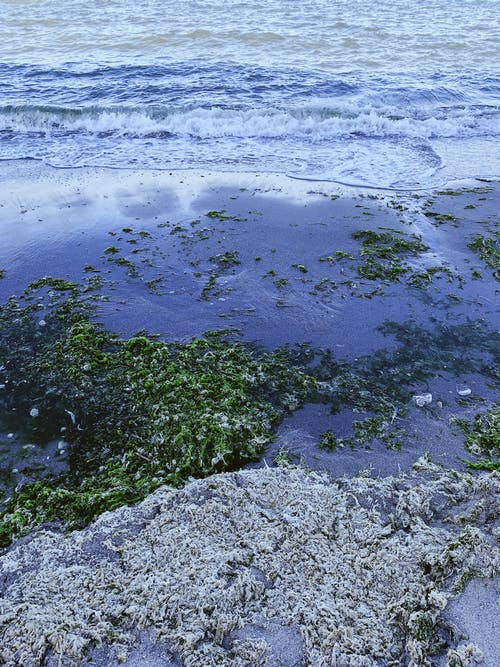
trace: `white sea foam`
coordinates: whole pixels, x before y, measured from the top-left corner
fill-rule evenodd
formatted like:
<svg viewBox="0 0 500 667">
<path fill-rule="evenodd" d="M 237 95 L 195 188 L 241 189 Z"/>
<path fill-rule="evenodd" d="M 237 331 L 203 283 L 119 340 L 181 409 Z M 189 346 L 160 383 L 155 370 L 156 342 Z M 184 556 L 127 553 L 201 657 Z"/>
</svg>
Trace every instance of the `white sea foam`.
<svg viewBox="0 0 500 667">
<path fill-rule="evenodd" d="M 272 138 L 283 138 L 321 142 L 346 136 L 385 137 L 406 137 L 415 139 L 462 138 L 500 135 L 500 112 L 485 113 L 469 107 L 448 110 L 446 114 L 440 109 L 426 117 L 401 116 L 402 109 L 387 106 L 364 110 L 353 104 L 332 107 L 264 108 L 259 109 L 195 108 L 189 110 L 106 108 L 71 109 L 16 107 L 0 107 L 0 132 L 60 132 L 114 133 L 121 135 L 147 136 L 154 134 L 172 135 L 205 139 L 230 137 L 263 139 Z"/>
<path fill-rule="evenodd" d="M 396 116 L 394 108 L 384 107 L 363 111 L 353 104 L 339 106 L 299 106 L 294 108 L 252 109 L 194 108 L 187 110 L 108 108 L 69 109 L 25 107 L 0 110 L 0 137 L 9 138 L 4 143 L 3 158 L 35 157 L 55 166 L 64 167 L 90 165 L 99 166 L 161 168 L 169 169 L 206 167 L 246 171 L 252 170 L 284 172 L 300 177 L 335 180 L 353 184 L 387 187 L 432 187 L 451 179 L 475 176 L 492 177 L 500 173 L 500 159 L 495 156 L 494 144 L 500 134 L 499 116 L 465 108 L 422 117 Z"/>
</svg>

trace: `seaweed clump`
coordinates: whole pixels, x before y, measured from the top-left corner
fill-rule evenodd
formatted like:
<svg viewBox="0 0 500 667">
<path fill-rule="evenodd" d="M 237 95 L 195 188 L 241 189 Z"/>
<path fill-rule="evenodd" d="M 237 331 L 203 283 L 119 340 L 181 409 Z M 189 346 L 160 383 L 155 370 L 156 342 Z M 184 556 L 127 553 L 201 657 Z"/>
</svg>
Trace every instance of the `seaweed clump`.
<svg viewBox="0 0 500 667">
<path fill-rule="evenodd" d="M 484 377 L 492 389 L 497 389 L 499 379 L 500 352 L 497 333 L 490 330 L 484 320 L 469 320 L 456 324 L 444 323 L 432 318 L 430 329 L 422 327 L 413 319 L 402 322 L 386 321 L 377 329 L 384 335 L 393 337 L 395 345 L 388 349 L 381 349 L 350 362 L 335 358 L 329 350 L 316 350 L 319 360 L 312 370 L 317 378 L 319 399 L 330 405 L 331 414 L 336 414 L 347 408 L 363 418 L 352 423 L 352 435 L 342 436 L 329 429 L 320 435 L 319 445 L 323 449 L 332 450 L 348 446 L 354 448 L 376 440 L 397 451 L 409 435 L 403 427 L 401 419 L 407 416 L 416 387 L 425 387 L 438 375 L 451 374 L 457 377 L 467 373 L 476 373 Z M 497 441 L 499 423 L 494 411 L 488 417 L 491 423 L 491 441 L 495 428 Z M 487 418 L 480 418 L 481 423 Z"/>
<path fill-rule="evenodd" d="M 186 343 L 165 342 L 140 334 L 124 341 L 93 320 L 95 292 L 47 277 L 30 285 L 20 299 L 12 298 L 0 309 L 0 377 L 4 386 L 0 408 L 3 425 L 41 442 L 63 437 L 68 446 L 68 471 L 61 476 L 26 483 L 7 500 L 0 516 L 0 546 L 7 546 L 14 537 L 27 533 L 40 523 L 59 521 L 66 527 L 80 527 L 104 511 L 137 502 L 163 484 L 179 486 L 191 479 L 235 468 L 258 457 L 273 436 L 273 428 L 286 412 L 299 407 L 316 383 L 285 355 L 253 351 L 219 331 Z"/>
<path fill-rule="evenodd" d="M 494 270 L 493 276 L 498 280 L 500 280 L 500 231 L 495 231 L 492 236 L 477 235 L 468 243 L 468 247 L 479 255 L 480 259 L 484 261 L 486 265 Z"/>
<path fill-rule="evenodd" d="M 471 422 L 465 419 L 456 419 L 455 421 L 465 436 L 465 446 L 469 452 L 480 458 L 474 462 L 470 461 L 465 462 L 469 468 L 485 470 L 493 470 L 500 471 L 500 405 L 496 404 L 489 411 L 476 414 Z"/>
<path fill-rule="evenodd" d="M 390 477 L 372 478 L 363 476 L 333 480 L 316 472 L 290 466 L 228 473 L 192 482 L 180 490 L 163 487 L 136 506 L 105 514 L 83 531 L 66 536 L 42 530 L 31 540 L 17 543 L 0 561 L 0 581 L 5 582 L 0 629 L 0 662 L 8 667 L 57 663 L 73 667 L 84 664 L 133 664 L 127 658 L 146 629 L 162 649 L 171 650 L 186 667 L 205 665 L 236 667 L 270 664 L 367 666 L 372 665 L 412 665 L 416 667 L 469 665 L 480 650 L 448 625 L 442 611 L 467 579 L 498 575 L 499 550 L 494 543 L 499 486 L 494 474 L 472 475 L 443 470 L 422 456 L 412 473 Z M 142 646 L 140 664 L 145 664 L 149 656 Z"/>
<path fill-rule="evenodd" d="M 405 235 L 396 231 L 385 231 L 375 232 L 371 230 L 361 230 L 352 234 L 353 239 L 361 241 L 361 248 L 359 254 L 363 262 L 358 268 L 359 275 L 370 280 L 376 280 L 380 279 L 395 282 L 410 271 L 410 267 L 404 259 L 408 256 L 415 256 L 430 249 L 417 235 Z"/>
</svg>

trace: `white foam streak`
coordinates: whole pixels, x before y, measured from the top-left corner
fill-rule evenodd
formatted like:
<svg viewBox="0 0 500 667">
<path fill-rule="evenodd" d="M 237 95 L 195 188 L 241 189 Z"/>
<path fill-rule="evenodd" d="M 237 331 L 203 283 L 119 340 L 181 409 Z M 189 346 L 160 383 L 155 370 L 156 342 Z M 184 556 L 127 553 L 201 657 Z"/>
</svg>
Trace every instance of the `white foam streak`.
<svg viewBox="0 0 500 667">
<path fill-rule="evenodd" d="M 376 138 L 403 137 L 414 139 L 460 138 L 500 135 L 500 113 L 483 113 L 466 107 L 438 112 L 427 117 L 401 117 L 401 110 L 382 108 L 361 111 L 352 104 L 339 108 L 258 109 L 254 110 L 222 109 L 217 107 L 172 111 L 153 109 L 136 110 L 123 108 L 112 110 L 91 108 L 87 110 L 32 109 L 26 108 L 0 110 L 0 131 L 53 133 L 78 132 L 97 134 L 107 133 L 138 136 L 159 135 L 193 138 L 204 140 L 228 138 L 287 139 L 294 141 L 322 142 L 345 137 L 360 136 Z"/>
</svg>

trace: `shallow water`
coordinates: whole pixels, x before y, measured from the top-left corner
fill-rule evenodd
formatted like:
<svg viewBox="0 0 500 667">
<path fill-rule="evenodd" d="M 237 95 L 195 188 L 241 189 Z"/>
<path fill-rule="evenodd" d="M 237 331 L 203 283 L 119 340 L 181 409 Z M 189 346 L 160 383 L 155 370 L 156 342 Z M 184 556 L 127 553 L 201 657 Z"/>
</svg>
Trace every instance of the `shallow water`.
<svg viewBox="0 0 500 667">
<path fill-rule="evenodd" d="M 283 344 L 309 343 L 316 348 L 330 348 L 335 360 L 354 368 L 353 382 L 364 382 L 368 393 L 392 376 L 402 379 L 394 382 L 394 429 L 401 432 L 402 452 L 395 452 L 379 442 L 370 450 L 340 448 L 334 453 L 316 448 L 322 432 L 333 430 L 340 438 L 351 436 L 353 422 L 377 411 L 376 403 L 362 415 L 348 406 L 331 413 L 332 394 L 324 405 L 308 406 L 285 421 L 266 457 L 270 461 L 283 446 L 296 461 L 351 474 L 368 466 L 381 475 L 409 466 L 425 449 L 445 465 L 461 465 L 456 455 L 468 456 L 452 420 L 457 416 L 471 417 L 499 395 L 493 372 L 500 320 L 497 301 L 498 285 L 492 271 L 467 245 L 478 234 L 492 235 L 498 227 L 498 184 L 476 182 L 476 187 L 439 195 L 386 195 L 359 191 L 347 197 L 326 182 L 314 186 L 277 177 L 217 176 L 154 172 L 133 173 L 104 170 L 55 170 L 32 163 L 4 165 L 1 205 L 6 220 L 0 262 L 6 276 L 0 280 L 0 302 L 22 291 L 28 282 L 47 274 L 78 281 L 96 274 L 103 282 L 103 301 L 98 302 L 97 317 L 111 330 L 127 337 L 144 328 L 169 340 L 187 340 L 208 330 L 231 328 L 238 331 L 235 337 L 270 349 Z M 415 233 L 430 248 L 406 259 L 409 271 L 398 283 L 382 277 L 369 281 L 357 271 L 363 262 L 361 241 L 352 234 L 369 230 L 409 238 Z M 2 445 L 7 466 L 26 443 L 8 437 L 5 429 Z M 417 408 L 410 396 L 429 393 L 434 397 L 429 407 Z M 433 266 L 443 268 L 430 280 L 410 280 Z M 402 387 L 409 393 L 403 406 L 397 394 Z M 464 400 L 457 391 L 464 386 L 472 391 Z M 40 450 L 34 449 L 34 465 L 39 465 Z M 61 457 L 46 453 L 59 465 Z M 219 261 L 227 252 L 229 261 Z"/>
<path fill-rule="evenodd" d="M 93 5 L 77 0 L 31 2 L 27 0 L 3 0 L 0 4 L 4 18 L 0 32 L 4 59 L 25 62 L 29 53 L 32 60 L 50 63 L 68 61 L 68 49 L 72 60 L 147 60 L 176 57 L 180 60 L 228 61 L 273 66 L 298 66 L 304 69 L 315 67 L 329 70 L 356 69 L 393 70 L 395 65 L 407 70 L 455 68 L 459 55 L 467 56 L 470 67 L 483 66 L 488 59 L 499 60 L 496 45 L 500 29 L 494 19 L 499 0 L 381 0 L 375 4 L 361 0 L 320 0 L 297 2 L 282 0 L 224 0 L 189 0 L 180 4 L 171 0 L 139 0 L 130 6 L 116 0 Z"/>
</svg>

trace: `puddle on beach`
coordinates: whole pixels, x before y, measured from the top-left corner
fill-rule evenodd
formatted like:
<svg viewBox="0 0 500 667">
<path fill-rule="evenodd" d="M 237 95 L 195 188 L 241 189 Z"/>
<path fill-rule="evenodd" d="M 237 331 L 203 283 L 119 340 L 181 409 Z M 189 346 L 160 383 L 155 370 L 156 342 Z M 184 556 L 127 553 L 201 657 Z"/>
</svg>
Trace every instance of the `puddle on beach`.
<svg viewBox="0 0 500 667">
<path fill-rule="evenodd" d="M 166 339 L 187 341 L 210 330 L 233 329 L 235 338 L 270 350 L 282 345 L 308 345 L 324 385 L 330 384 L 322 402 L 304 406 L 283 421 L 260 466 L 280 457 L 348 475 L 367 468 L 380 475 L 408 467 L 424 451 L 446 465 L 461 466 L 460 457 L 469 457 L 454 418 L 471 417 L 493 405 L 498 389 L 499 334 L 498 279 L 491 250 L 498 247 L 498 185 L 479 182 L 469 190 L 422 194 L 337 196 L 327 184 L 315 183 L 313 191 L 299 203 L 252 188 L 206 188 L 185 207 L 168 187 L 154 186 L 99 194 L 100 206 L 76 183 L 74 197 L 54 195 L 51 206 L 37 208 L 8 200 L 2 207 L 7 213 L 5 242 L 0 250 L 0 302 L 22 291 L 28 283 L 45 275 L 76 281 L 90 281 L 98 291 L 97 317 L 108 329 L 128 338 L 142 329 Z M 34 478 L 44 468 L 58 472 L 65 461 L 53 440 L 41 451 L 41 442 L 24 442 L 22 434 L 4 431 L 0 444 L 4 471 L 0 485 L 9 490 L 21 481 Z M 390 417 L 356 426 L 366 418 L 377 420 L 377 391 L 386 398 L 394 393 L 394 410 Z M 355 434 L 361 434 L 361 445 L 354 445 Z M 348 398 L 351 383 L 357 396 Z"/>
</svg>

